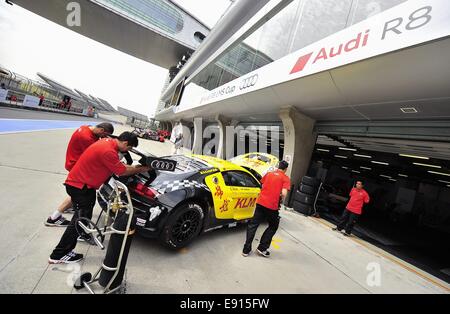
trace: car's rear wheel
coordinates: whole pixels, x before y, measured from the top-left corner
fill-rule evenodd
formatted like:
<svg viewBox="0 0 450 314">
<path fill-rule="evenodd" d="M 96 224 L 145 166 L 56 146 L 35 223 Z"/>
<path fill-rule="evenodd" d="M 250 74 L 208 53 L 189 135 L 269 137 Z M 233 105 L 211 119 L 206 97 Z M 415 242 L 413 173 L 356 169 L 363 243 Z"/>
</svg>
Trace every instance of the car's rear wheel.
<svg viewBox="0 0 450 314">
<path fill-rule="evenodd" d="M 201 230 L 204 218 L 204 214 L 202 209 L 198 204 L 192 203 L 188 203 L 174 209 L 172 214 L 165 225 L 161 234 L 160 239 L 167 247 L 174 249 L 178 249 L 186 246 L 196 237 L 197 237 Z"/>
</svg>

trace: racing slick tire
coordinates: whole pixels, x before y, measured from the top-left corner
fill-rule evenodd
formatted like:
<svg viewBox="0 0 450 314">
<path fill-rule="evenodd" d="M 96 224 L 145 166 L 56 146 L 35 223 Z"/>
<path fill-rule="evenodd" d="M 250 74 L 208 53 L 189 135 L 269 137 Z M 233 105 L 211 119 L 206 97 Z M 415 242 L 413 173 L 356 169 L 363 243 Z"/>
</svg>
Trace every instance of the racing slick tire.
<svg viewBox="0 0 450 314">
<path fill-rule="evenodd" d="M 309 195 L 298 191 L 296 191 L 294 201 L 295 201 L 308 205 L 312 205 L 314 202 L 314 197 L 313 195 Z"/>
<path fill-rule="evenodd" d="M 172 249 L 179 249 L 188 245 L 192 240 L 198 236 L 202 228 L 204 217 L 204 213 L 202 207 L 195 203 L 186 203 L 174 209 L 172 214 L 168 219 L 162 230 L 160 237 L 160 241 L 166 246 Z"/>
<path fill-rule="evenodd" d="M 313 195 L 316 193 L 316 188 L 312 186 L 303 184 L 301 184 L 299 188 L 299 191 L 306 194 Z"/>
<path fill-rule="evenodd" d="M 295 211 L 296 211 L 306 216 L 312 215 L 311 214 L 312 210 L 312 206 L 307 204 L 299 203 L 301 202 L 294 201 L 293 207 Z"/>
<path fill-rule="evenodd" d="M 304 185 L 308 185 L 312 187 L 315 187 L 319 185 L 319 180 L 316 178 L 311 177 L 307 176 L 304 176 L 301 181 L 302 184 Z"/>
</svg>

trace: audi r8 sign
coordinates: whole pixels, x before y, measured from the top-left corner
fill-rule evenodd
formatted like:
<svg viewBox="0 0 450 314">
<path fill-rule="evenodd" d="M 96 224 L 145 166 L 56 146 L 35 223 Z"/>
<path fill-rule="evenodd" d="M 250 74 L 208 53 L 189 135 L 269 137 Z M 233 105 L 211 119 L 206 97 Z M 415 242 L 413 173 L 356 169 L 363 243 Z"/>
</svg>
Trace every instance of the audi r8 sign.
<svg viewBox="0 0 450 314">
<path fill-rule="evenodd" d="M 369 58 L 450 36 L 450 0 L 410 0 L 369 18 L 299 50 L 213 90 L 199 95 L 196 101 L 192 99 L 188 102 L 182 103 L 178 109 L 179 112 L 246 93 L 335 68 Z"/>
</svg>

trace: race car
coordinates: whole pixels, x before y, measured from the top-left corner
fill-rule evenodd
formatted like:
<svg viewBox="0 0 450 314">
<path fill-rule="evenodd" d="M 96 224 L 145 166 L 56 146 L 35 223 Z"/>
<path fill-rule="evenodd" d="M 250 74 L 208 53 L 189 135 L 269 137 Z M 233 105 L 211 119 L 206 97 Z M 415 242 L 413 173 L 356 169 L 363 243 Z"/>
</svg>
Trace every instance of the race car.
<svg viewBox="0 0 450 314">
<path fill-rule="evenodd" d="M 170 248 L 178 249 L 186 246 L 201 233 L 228 226 L 233 227 L 239 222 L 245 222 L 253 217 L 257 199 L 261 186 L 257 178 L 248 170 L 231 162 L 213 157 L 194 155 L 189 156 L 181 155 L 163 157 L 177 162 L 175 171 L 152 170 L 148 173 L 135 175 L 121 180 L 128 186 L 137 217 L 136 224 L 138 233 L 145 237 L 158 238 L 162 243 Z M 106 202 L 113 192 L 112 187 L 106 182 L 99 191 L 98 196 L 99 205 L 106 211 Z"/>
<path fill-rule="evenodd" d="M 164 136 L 158 134 L 158 132 L 149 129 L 143 130 L 145 129 L 140 129 L 136 128 L 132 133 L 137 135 L 140 138 L 152 140 L 160 142 L 165 142 L 165 140 Z"/>
<path fill-rule="evenodd" d="M 251 172 L 259 180 L 268 172 L 275 170 L 279 163 L 279 159 L 275 156 L 265 153 L 253 152 L 255 153 L 250 153 L 242 155 L 237 156 L 233 158 L 229 159 L 229 161 L 242 167 L 246 169 Z"/>
</svg>

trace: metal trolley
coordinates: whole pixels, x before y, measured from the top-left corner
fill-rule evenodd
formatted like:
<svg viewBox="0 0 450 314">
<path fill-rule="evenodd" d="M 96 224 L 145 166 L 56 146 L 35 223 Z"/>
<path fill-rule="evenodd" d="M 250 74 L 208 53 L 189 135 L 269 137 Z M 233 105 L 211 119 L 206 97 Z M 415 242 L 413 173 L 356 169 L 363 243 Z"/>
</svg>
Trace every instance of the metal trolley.
<svg viewBox="0 0 450 314">
<path fill-rule="evenodd" d="M 88 272 L 82 274 L 75 282 L 74 287 L 77 290 L 85 288 L 94 295 L 93 283 L 98 283 L 103 289 L 102 293 L 107 294 L 118 292 L 121 288 L 127 260 L 132 238 L 135 231 L 133 221 L 134 211 L 129 191 L 125 184 L 115 179 L 111 179 L 108 184 L 114 188 L 107 201 L 107 209 L 104 222 L 104 226 L 99 227 L 101 214 L 96 223 L 86 218 L 79 218 L 76 223 L 77 230 L 81 237 L 88 241 L 93 240 L 102 250 L 106 247 L 103 244 L 106 235 L 110 235 L 108 247 L 105 257 L 101 266 L 94 275 Z"/>
</svg>

